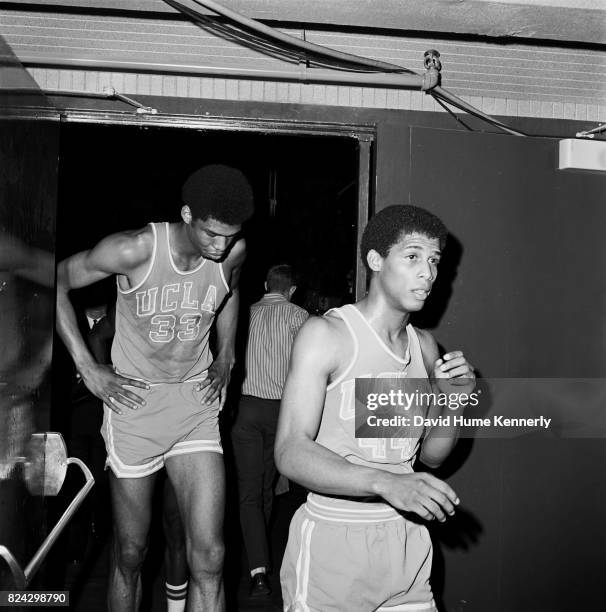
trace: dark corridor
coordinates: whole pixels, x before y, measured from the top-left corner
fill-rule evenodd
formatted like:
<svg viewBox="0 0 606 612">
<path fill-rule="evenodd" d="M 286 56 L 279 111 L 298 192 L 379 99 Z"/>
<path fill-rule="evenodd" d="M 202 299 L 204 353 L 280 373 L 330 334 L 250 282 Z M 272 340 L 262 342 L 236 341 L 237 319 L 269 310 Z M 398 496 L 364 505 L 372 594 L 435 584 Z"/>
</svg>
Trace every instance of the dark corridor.
<svg viewBox="0 0 606 612">
<path fill-rule="evenodd" d="M 63 123 L 62 127 L 57 222 L 57 261 L 90 247 L 109 233 L 141 227 L 150 221 L 179 220 L 181 184 L 193 170 L 207 163 L 226 163 L 240 167 L 250 177 L 255 193 L 256 211 L 244 228 L 248 254 L 241 280 L 242 301 L 238 343 L 241 351 L 245 343 L 248 306 L 262 294 L 265 272 L 271 263 L 286 262 L 294 264 L 302 280 L 294 300 L 314 314 L 353 299 L 353 281 L 356 253 L 358 150 L 355 139 L 185 129 Z M 81 510 L 53 551 L 47 583 L 71 590 L 73 610 L 105 610 L 106 573 L 110 522 L 105 479 L 97 458 L 97 494 Z M 225 528 L 227 549 L 225 584 L 229 610 L 248 610 L 246 560 L 241 544 L 237 499 L 229 439 L 239 392 L 239 372 L 236 364 L 227 405 L 221 415 L 227 473 L 228 493 Z M 69 450 L 80 430 L 91 429 L 84 405 L 73 401 L 74 370 L 60 340 L 56 337 L 53 359 L 53 382 L 52 427 L 64 434 Z M 278 573 L 290 518 L 306 492 L 291 485 L 291 490 L 277 499 L 272 523 L 273 585 L 272 601 L 261 602 L 249 609 L 281 610 Z M 162 562 L 163 540 L 159 508 L 162 499 L 159 494 L 150 541 L 150 550 L 144 573 L 144 609 L 164 610 Z M 109 280 L 73 293 L 72 299 L 81 317 L 85 308 L 115 300 L 115 285 Z M 69 501 L 72 487 L 69 474 L 64 493 L 55 502 L 57 516 Z M 91 520 L 91 503 L 96 507 L 97 521 Z"/>
</svg>

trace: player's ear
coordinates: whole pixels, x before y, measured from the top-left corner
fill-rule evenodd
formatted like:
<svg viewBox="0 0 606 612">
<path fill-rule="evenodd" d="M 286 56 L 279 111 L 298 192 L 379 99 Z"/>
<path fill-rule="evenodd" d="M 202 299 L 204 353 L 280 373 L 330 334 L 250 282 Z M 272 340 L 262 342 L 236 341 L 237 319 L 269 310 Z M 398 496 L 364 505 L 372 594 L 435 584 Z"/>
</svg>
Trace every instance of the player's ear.
<svg viewBox="0 0 606 612">
<path fill-rule="evenodd" d="M 267 281 L 264 282 L 264 287 L 266 293 L 268 290 L 268 286 Z"/>
<path fill-rule="evenodd" d="M 289 300 L 291 299 L 297 288 L 297 287 L 298 286 L 294 285 L 290 287 L 289 290 L 288 296 Z"/>
<path fill-rule="evenodd" d="M 370 269 L 375 272 L 379 272 L 382 268 L 383 261 L 383 257 L 374 249 L 370 249 L 367 254 L 367 262 Z"/>
<path fill-rule="evenodd" d="M 190 207 L 187 205 L 183 205 L 182 209 L 181 210 L 181 216 L 183 221 L 187 224 L 191 224 L 192 220 L 192 215 Z"/>
</svg>

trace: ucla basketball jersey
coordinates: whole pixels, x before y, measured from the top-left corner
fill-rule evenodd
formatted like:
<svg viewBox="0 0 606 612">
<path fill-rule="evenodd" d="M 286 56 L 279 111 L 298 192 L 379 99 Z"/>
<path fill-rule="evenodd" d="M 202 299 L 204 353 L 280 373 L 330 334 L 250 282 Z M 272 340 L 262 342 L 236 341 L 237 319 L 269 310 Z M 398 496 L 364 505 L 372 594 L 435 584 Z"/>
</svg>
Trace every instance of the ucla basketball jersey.
<svg viewBox="0 0 606 612">
<path fill-rule="evenodd" d="M 216 311 L 228 293 L 229 289 L 220 263 L 205 259 L 194 270 L 182 271 L 177 268 L 171 256 L 169 223 L 151 223 L 154 239 L 154 246 L 150 264 L 144 279 L 137 286 L 123 291 L 118 284 L 116 311 L 116 331 L 112 347 L 112 361 L 117 370 L 121 373 L 153 383 L 168 383 L 184 381 L 201 376 L 213 362 L 209 344 L 209 335 Z"/>
<path fill-rule="evenodd" d="M 355 378 L 399 378 L 404 377 L 416 379 L 428 378 L 417 333 L 411 323 L 406 326 L 408 342 L 406 353 L 403 359 L 391 351 L 354 305 L 346 305 L 328 312 L 336 314 L 343 320 L 352 338 L 354 348 L 352 360 L 344 373 L 327 387 L 322 418 L 316 442 L 354 463 L 398 473 L 411 472 L 423 428 L 417 428 L 415 438 L 355 438 Z"/>
</svg>

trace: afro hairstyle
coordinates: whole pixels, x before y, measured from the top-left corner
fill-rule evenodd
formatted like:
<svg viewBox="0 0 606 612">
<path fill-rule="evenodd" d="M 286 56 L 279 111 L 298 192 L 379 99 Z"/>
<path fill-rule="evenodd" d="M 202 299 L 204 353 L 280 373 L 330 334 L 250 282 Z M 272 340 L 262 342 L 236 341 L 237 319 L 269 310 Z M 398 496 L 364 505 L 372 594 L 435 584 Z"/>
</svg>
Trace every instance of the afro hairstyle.
<svg viewBox="0 0 606 612">
<path fill-rule="evenodd" d="M 444 248 L 448 234 L 447 230 L 443 223 L 437 216 L 422 208 L 410 205 L 393 205 L 383 209 L 370 219 L 362 235 L 360 253 L 363 263 L 368 268 L 367 257 L 369 250 L 375 250 L 383 257 L 387 257 L 392 246 L 401 240 L 404 235 L 415 233 L 421 234 L 439 241 L 440 249 Z"/>
<path fill-rule="evenodd" d="M 202 167 L 192 173 L 186 180 L 182 188 L 182 202 L 190 207 L 193 218 L 204 221 L 210 218 L 228 225 L 238 225 L 249 219 L 254 211 L 254 202 L 253 191 L 249 181 L 242 171 L 234 167 L 221 164 L 210 164 Z"/>
</svg>

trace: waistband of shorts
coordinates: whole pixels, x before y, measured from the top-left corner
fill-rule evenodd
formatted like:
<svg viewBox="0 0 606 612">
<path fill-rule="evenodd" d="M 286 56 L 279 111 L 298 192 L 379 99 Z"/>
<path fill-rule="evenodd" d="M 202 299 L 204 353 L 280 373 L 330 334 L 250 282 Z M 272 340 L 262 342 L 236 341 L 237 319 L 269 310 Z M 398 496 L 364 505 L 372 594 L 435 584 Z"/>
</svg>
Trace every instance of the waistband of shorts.
<svg viewBox="0 0 606 612">
<path fill-rule="evenodd" d="M 207 370 L 196 376 L 192 378 L 186 380 L 180 381 L 164 381 L 158 382 L 152 381 L 148 381 L 137 376 L 130 375 L 115 369 L 116 373 L 127 378 L 147 383 L 151 387 L 193 383 L 200 382 L 206 379 L 208 370 Z"/>
<path fill-rule="evenodd" d="M 315 518 L 328 521 L 352 523 L 379 523 L 403 519 L 402 515 L 391 506 L 383 502 L 365 502 L 326 496 L 310 492 L 304 505 L 306 512 Z"/>
</svg>

